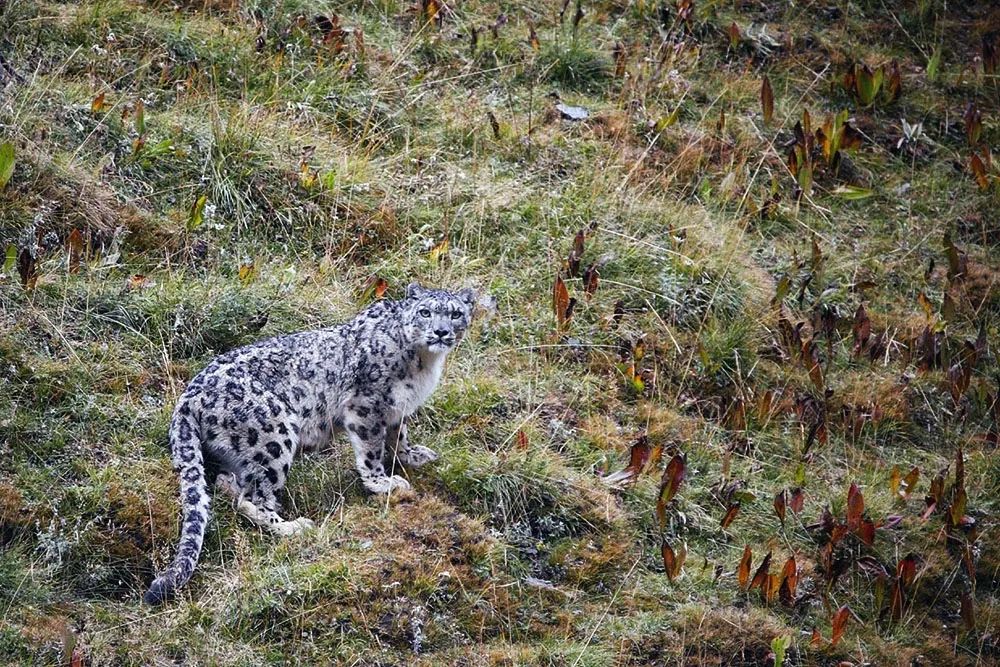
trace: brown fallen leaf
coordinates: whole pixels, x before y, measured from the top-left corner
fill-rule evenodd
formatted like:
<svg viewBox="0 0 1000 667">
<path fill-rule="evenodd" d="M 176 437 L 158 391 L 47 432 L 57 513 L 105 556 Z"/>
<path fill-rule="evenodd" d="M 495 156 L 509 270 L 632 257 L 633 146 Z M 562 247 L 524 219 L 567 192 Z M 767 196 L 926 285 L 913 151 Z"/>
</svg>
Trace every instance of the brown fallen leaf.
<svg viewBox="0 0 1000 667">
<path fill-rule="evenodd" d="M 847 506 L 847 515 L 846 519 L 847 527 L 850 531 L 856 531 L 860 525 L 864 509 L 864 498 L 856 483 L 852 483 L 848 491 Z"/>
<path fill-rule="evenodd" d="M 575 234 L 573 245 L 567 259 L 568 275 L 575 278 L 579 273 L 580 263 L 584 253 L 585 245 L 585 234 L 582 229 Z"/>
<path fill-rule="evenodd" d="M 737 569 L 737 574 L 739 585 L 742 590 L 746 590 L 749 582 L 750 574 L 750 570 L 752 562 L 752 553 L 750 547 L 746 545 L 742 557 Z"/>
<path fill-rule="evenodd" d="M 102 92 L 92 100 L 91 107 L 91 112 L 95 114 L 100 113 L 106 109 L 107 105 L 105 101 L 105 94 L 106 93 Z"/>
<path fill-rule="evenodd" d="M 604 476 L 602 479 L 605 483 L 613 486 L 621 484 L 635 481 L 641 473 L 649 460 L 651 453 L 651 449 L 646 435 L 642 435 L 631 447 L 630 452 L 630 461 L 628 466 L 621 471 Z"/>
<path fill-rule="evenodd" d="M 790 509 L 797 514 L 803 510 L 804 506 L 804 491 L 799 487 L 798 487 L 794 489 L 793 488 L 789 505 Z"/>
<path fill-rule="evenodd" d="M 665 530 L 667 521 L 666 507 L 676 494 L 684 478 L 686 463 L 683 457 L 679 454 L 675 454 L 668 463 L 661 478 L 660 487 L 657 498 L 656 511 L 661 530 Z"/>
<path fill-rule="evenodd" d="M 748 589 L 751 590 L 765 586 L 768 580 L 770 562 L 773 554 L 769 551 L 755 572 Z"/>
<path fill-rule="evenodd" d="M 78 228 L 74 228 L 67 239 L 68 265 L 68 273 L 75 274 L 79 272 L 84 244 L 82 234 Z"/>
<path fill-rule="evenodd" d="M 834 615 L 831 623 L 832 627 L 831 646 L 835 646 L 843 636 L 850 613 L 848 605 L 844 605 L 837 610 Z"/>
<path fill-rule="evenodd" d="M 784 525 L 786 512 L 787 498 L 787 492 L 784 490 L 780 490 L 775 497 L 773 503 L 776 514 L 777 514 L 782 525 Z"/>
<path fill-rule="evenodd" d="M 671 583 L 680 575 L 687 555 L 687 544 L 682 542 L 679 548 L 676 552 L 665 540 L 661 545 L 661 554 L 668 579 Z"/>
<path fill-rule="evenodd" d="M 528 448 L 528 438 L 526 434 L 522 429 L 518 429 L 515 436 L 515 446 L 517 449 L 524 450 Z"/>
<path fill-rule="evenodd" d="M 773 118 L 774 106 L 774 94 L 769 77 L 765 75 L 762 81 L 760 96 L 763 118 L 765 125 L 770 125 Z"/>
<path fill-rule="evenodd" d="M 557 325 L 557 330 L 561 332 L 565 330 L 568 324 L 570 316 L 570 299 L 568 291 L 564 282 L 561 277 L 557 275 L 553 287 L 553 310 Z"/>
<path fill-rule="evenodd" d="M 720 524 L 723 529 L 727 528 L 734 521 L 740 510 L 741 506 L 739 502 L 735 502 L 730 505 L 722 519 Z"/>
</svg>

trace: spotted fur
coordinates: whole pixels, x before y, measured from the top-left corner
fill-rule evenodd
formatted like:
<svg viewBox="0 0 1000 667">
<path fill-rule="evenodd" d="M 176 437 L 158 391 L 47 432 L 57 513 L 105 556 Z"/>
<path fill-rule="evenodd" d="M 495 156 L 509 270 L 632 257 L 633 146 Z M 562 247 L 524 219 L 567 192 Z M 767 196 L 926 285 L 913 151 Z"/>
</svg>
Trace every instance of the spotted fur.
<svg viewBox="0 0 1000 667">
<path fill-rule="evenodd" d="M 165 601 L 190 579 L 200 554 L 209 514 L 206 459 L 220 470 L 215 485 L 252 522 L 280 535 L 292 535 L 313 526 L 309 518 L 283 519 L 276 494 L 284 487 L 291 462 L 299 452 L 315 449 L 328 442 L 335 431 L 345 431 L 354 449 L 356 467 L 365 488 L 377 494 L 410 487 L 402 476 L 387 474 L 384 461 L 388 454 L 407 466 L 419 466 L 438 458 L 432 449 L 409 443 L 405 420 L 430 397 L 440 378 L 446 356 L 460 340 L 470 323 L 475 296 L 472 290 L 454 292 L 426 289 L 411 283 L 403 301 L 378 301 L 344 325 L 274 338 L 221 354 L 193 379 L 180 398 L 170 424 L 170 441 L 174 466 L 179 476 L 183 519 L 176 561 L 153 582 L 144 599 L 152 605 Z"/>
</svg>

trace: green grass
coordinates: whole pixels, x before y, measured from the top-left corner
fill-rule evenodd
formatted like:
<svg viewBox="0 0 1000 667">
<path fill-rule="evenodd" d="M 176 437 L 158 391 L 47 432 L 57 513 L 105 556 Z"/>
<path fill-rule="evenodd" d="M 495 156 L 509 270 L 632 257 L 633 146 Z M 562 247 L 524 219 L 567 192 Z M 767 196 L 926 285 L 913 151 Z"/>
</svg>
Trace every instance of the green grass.
<svg viewBox="0 0 1000 667">
<path fill-rule="evenodd" d="M 998 80 L 982 68 L 981 44 L 999 15 L 989 4 L 697 3 L 689 22 L 669 3 L 583 2 L 583 18 L 521 1 L 450 3 L 434 24 L 417 4 L 278 1 L 169 3 L 110 0 L 58 3 L 25 0 L 0 5 L 0 53 L 18 77 L 0 68 L 0 141 L 15 145 L 14 176 L 0 191 L 0 256 L 14 258 L 0 273 L 0 655 L 15 664 L 118 664 L 176 661 L 204 664 L 767 665 L 772 639 L 792 638 L 785 664 L 993 664 L 1000 655 L 997 546 L 996 351 L 1000 318 L 1000 172 L 994 157 L 984 189 L 977 184 L 961 115 L 973 101 L 984 116 L 978 154 L 1000 142 Z M 166 444 L 169 414 L 186 383 L 218 353 L 266 337 L 343 321 L 365 305 L 371 278 L 386 278 L 393 298 L 413 279 L 445 287 L 477 286 L 497 299 L 450 360 L 443 385 L 413 423 L 412 438 L 443 454 L 434 467 L 409 473 L 414 491 L 387 499 L 363 493 L 343 442 L 296 462 L 285 505 L 320 526 L 308 535 L 282 541 L 261 533 L 217 501 L 197 573 L 177 602 L 155 611 L 140 604 L 141 592 L 173 555 L 178 527 L 177 493 Z M 797 196 L 787 149 L 805 109 L 815 129 L 841 109 L 864 138 L 835 176 L 817 152 L 813 190 Z M 903 95 L 862 110 L 839 83 L 848 61 L 878 65 L 900 62 Z M 793 555 L 800 575 L 794 605 L 741 589 L 735 572 L 747 545 L 755 568 L 770 551 L 772 575 Z M 844 522 L 851 483 L 862 489 L 866 514 L 880 525 L 871 546 L 848 534 L 824 561 L 823 510 Z M 612 489 L 601 478 L 628 465 L 630 448 L 643 433 L 662 454 L 631 484 Z M 686 456 L 686 476 L 661 525 L 656 510 L 661 471 L 677 451 Z M 947 527 L 959 446 L 963 452 L 969 526 Z M 920 557 L 898 620 L 886 602 L 900 558 Z M 983 329 L 986 345 L 957 399 L 951 394 L 962 353 Z M 558 273 L 577 303 L 566 329 L 557 332 L 551 293 Z M 855 352 L 853 319 L 863 304 L 878 345 Z M 802 488 L 805 506 L 779 523 L 772 500 Z M 669 581 L 659 549 L 663 541 L 688 555 L 679 576 Z M 917 488 L 905 499 L 889 490 L 894 466 L 903 474 L 919 467 Z M 947 468 L 939 511 L 921 520 L 932 479 Z M 775 92 L 774 120 L 764 124 L 758 94 L 765 73 Z M 966 275 L 952 275 L 944 240 L 947 231 L 965 257 Z M 852 610 L 843 639 L 830 645 L 832 614 L 844 604 Z M 566 260 L 579 230 L 587 230 L 580 272 L 571 276 Z M 554 106 L 559 101 L 589 110 L 585 122 L 563 120 Z M 902 121 L 923 123 L 923 138 L 900 147 Z M 315 17 L 335 15 L 344 33 L 324 39 Z M 16 258 L 33 256 L 36 282 L 23 287 Z M 939 333 L 940 353 L 927 368 L 924 329 Z M 597 291 L 587 295 L 582 271 L 596 265 Z M 924 69 L 937 46 L 943 57 L 933 81 Z M 842 196 L 845 183 L 871 190 L 863 200 Z M 736 499 L 741 509 L 728 528 L 719 524 Z M 734 49 L 725 30 L 734 22 L 741 32 Z M 810 371 L 810 340 L 822 375 Z"/>
</svg>

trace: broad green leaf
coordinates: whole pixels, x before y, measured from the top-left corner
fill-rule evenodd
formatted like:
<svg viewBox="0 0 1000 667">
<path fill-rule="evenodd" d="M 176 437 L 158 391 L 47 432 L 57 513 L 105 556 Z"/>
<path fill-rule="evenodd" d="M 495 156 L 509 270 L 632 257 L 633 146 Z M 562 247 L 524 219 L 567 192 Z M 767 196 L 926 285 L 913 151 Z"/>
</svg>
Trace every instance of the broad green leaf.
<svg viewBox="0 0 1000 667">
<path fill-rule="evenodd" d="M 0 145 L 0 190 L 7 185 L 13 173 L 15 162 L 15 150 L 12 142 L 5 142 Z"/>
<path fill-rule="evenodd" d="M 786 635 L 787 636 L 778 636 L 773 639 L 771 645 L 772 652 L 774 653 L 774 667 L 782 667 L 787 649 L 791 646 L 791 637 Z"/>
<path fill-rule="evenodd" d="M 144 103 L 141 98 L 136 102 L 134 114 L 135 128 L 140 137 L 144 135 L 146 130 L 144 108 Z"/>
<path fill-rule="evenodd" d="M 873 72 L 869 66 L 865 65 L 856 66 L 855 76 L 856 80 L 856 89 L 858 101 L 861 105 L 866 107 L 871 105 L 878 94 L 882 84 L 884 74 L 882 68 L 878 68 Z"/>
<path fill-rule="evenodd" d="M 942 53 L 942 48 L 940 43 L 935 49 L 928 61 L 926 69 L 927 78 L 930 82 L 934 82 L 937 80 L 940 68 Z"/>
<path fill-rule="evenodd" d="M 656 131 L 661 132 L 672 125 L 675 124 L 678 118 L 679 107 L 669 114 L 665 116 L 661 116 L 656 123 Z"/>
<path fill-rule="evenodd" d="M 813 174 L 812 165 L 810 164 L 807 164 L 800 166 L 797 176 L 797 180 L 800 187 L 807 195 L 812 191 Z"/>
<path fill-rule="evenodd" d="M 12 244 L 7 247 L 6 251 L 5 260 L 3 264 L 3 271 L 8 274 L 12 273 L 16 263 L 17 255 L 17 248 Z"/>
<path fill-rule="evenodd" d="M 853 185 L 842 185 L 831 191 L 831 194 L 849 200 L 860 200 L 873 196 L 874 192 L 873 190 Z"/>
<path fill-rule="evenodd" d="M 207 195 L 201 194 L 196 201 L 191 210 L 187 227 L 190 232 L 198 228 L 204 222 L 204 210 L 207 200 Z"/>
</svg>

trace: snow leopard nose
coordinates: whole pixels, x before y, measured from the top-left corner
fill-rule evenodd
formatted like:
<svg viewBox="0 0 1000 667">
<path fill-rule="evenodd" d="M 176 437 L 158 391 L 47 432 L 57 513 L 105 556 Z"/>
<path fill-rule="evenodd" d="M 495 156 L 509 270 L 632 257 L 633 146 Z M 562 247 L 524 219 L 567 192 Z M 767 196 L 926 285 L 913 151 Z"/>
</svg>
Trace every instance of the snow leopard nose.
<svg viewBox="0 0 1000 667">
<path fill-rule="evenodd" d="M 450 331 L 446 329 L 435 329 L 434 332 L 439 338 L 443 339 L 447 337 L 450 333 Z"/>
</svg>

